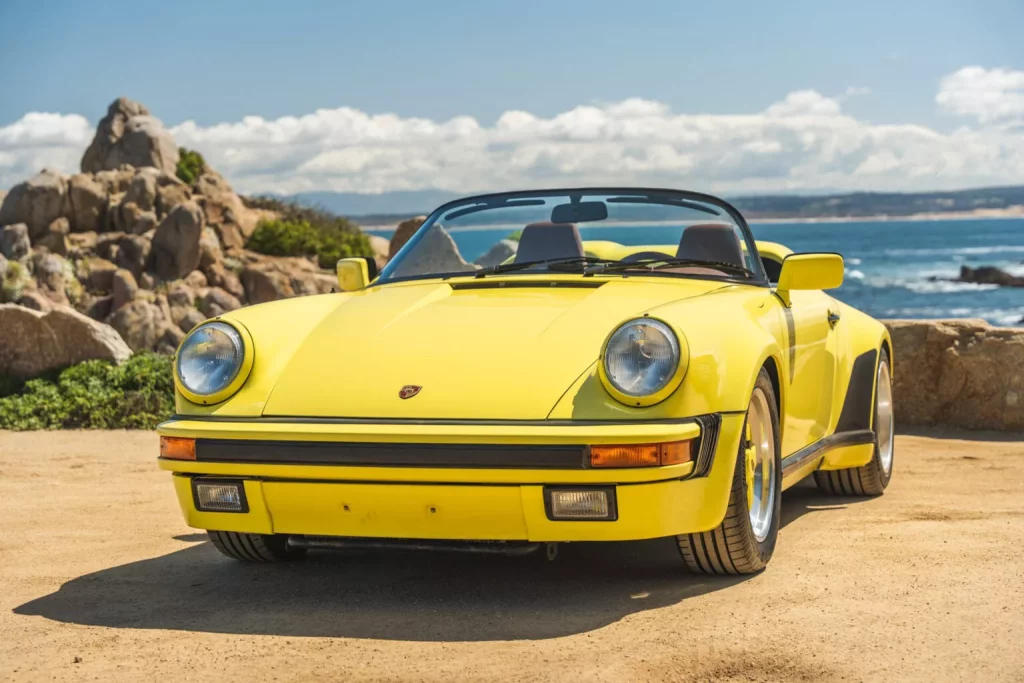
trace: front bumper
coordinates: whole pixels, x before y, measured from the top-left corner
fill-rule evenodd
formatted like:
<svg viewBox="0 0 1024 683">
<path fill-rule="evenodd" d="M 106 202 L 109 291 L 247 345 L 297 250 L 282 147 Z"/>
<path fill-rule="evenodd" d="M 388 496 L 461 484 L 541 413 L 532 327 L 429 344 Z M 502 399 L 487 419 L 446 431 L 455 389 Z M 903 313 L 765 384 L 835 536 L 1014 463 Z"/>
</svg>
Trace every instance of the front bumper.
<svg viewBox="0 0 1024 683">
<path fill-rule="evenodd" d="M 743 414 L 724 414 L 715 429 L 707 421 L 670 421 L 597 424 L 575 423 L 481 423 L 305 421 L 176 419 L 159 426 L 160 435 L 196 438 L 198 443 L 218 444 L 218 450 L 198 448 L 198 461 L 159 459 L 160 468 L 173 472 L 176 492 L 187 523 L 195 528 L 253 533 L 409 539 L 488 540 L 545 542 L 643 539 L 709 530 L 724 518 L 742 428 Z M 703 443 L 714 443 L 705 459 L 673 466 L 614 469 L 514 466 L 502 461 L 502 454 L 571 447 L 615 443 L 648 443 L 700 437 Z M 600 486 L 614 489 L 618 513 L 615 521 L 553 521 L 545 509 L 545 488 L 549 486 Z M 194 477 L 244 479 L 247 513 L 205 512 L 196 509 L 191 486 Z M 466 467 L 451 459 L 413 463 L 392 456 L 396 453 L 495 452 L 500 460 L 484 465 L 480 457 L 470 457 Z M 359 446 L 344 453 L 387 453 L 392 464 L 381 466 L 365 460 L 337 462 L 332 444 Z"/>
</svg>

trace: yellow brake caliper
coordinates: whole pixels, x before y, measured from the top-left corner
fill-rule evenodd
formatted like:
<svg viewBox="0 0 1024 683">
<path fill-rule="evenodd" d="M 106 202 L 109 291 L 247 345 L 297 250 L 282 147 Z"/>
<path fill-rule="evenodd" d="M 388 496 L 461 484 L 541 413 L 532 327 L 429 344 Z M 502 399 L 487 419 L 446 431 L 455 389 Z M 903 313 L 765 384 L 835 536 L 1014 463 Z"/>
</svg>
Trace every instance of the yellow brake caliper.
<svg viewBox="0 0 1024 683">
<path fill-rule="evenodd" d="M 749 423 L 749 413 L 745 428 L 744 445 L 747 503 L 748 510 L 752 509 L 754 502 L 754 474 L 756 462 L 756 452 L 752 437 L 752 430 Z"/>
</svg>

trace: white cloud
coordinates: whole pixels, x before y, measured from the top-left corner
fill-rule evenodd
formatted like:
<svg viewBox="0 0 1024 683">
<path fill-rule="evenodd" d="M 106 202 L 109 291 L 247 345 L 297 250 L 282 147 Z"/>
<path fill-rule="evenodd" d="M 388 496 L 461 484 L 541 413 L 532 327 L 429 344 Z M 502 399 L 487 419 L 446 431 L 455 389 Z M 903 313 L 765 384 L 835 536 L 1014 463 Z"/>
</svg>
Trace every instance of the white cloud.
<svg viewBox="0 0 1024 683">
<path fill-rule="evenodd" d="M 1024 72 L 997 68 L 993 69 L 973 66 L 963 68 L 942 79 L 936 101 L 944 110 L 957 115 L 976 117 L 981 123 L 1024 123 Z"/>
<path fill-rule="evenodd" d="M 319 189 L 367 192 L 435 188 L 461 192 L 540 186 L 614 183 L 675 186 L 728 194 L 748 192 L 787 192 L 823 189 L 926 190 L 1020 182 L 1024 175 L 1024 127 L 1013 126 L 1017 72 L 968 68 L 944 78 L 938 100 L 946 110 L 976 116 L 977 124 L 947 133 L 916 125 L 875 125 L 843 113 L 841 100 L 867 90 L 852 87 L 836 98 L 810 90 L 792 92 L 760 113 L 737 115 L 676 113 L 663 103 L 641 99 L 582 106 L 545 118 L 520 110 L 507 111 L 489 126 L 463 115 L 444 122 L 386 114 L 373 115 L 348 107 L 268 120 L 252 115 L 235 122 L 203 127 L 191 121 L 170 128 L 179 144 L 199 150 L 242 192 L 288 192 Z M 81 116 L 29 114 L 8 127 L 0 127 L 0 187 L 9 186 L 47 165 L 73 172 L 92 130 Z M 964 94 L 965 88 L 991 93 L 984 108 Z"/>
<path fill-rule="evenodd" d="M 845 97 L 867 96 L 872 93 L 871 87 L 861 86 L 848 86 L 844 93 Z"/>
<path fill-rule="evenodd" d="M 0 189 L 5 189 L 46 167 L 69 172 L 77 171 L 80 159 L 94 132 L 93 126 L 82 116 L 31 112 L 11 124 L 0 127 Z"/>
</svg>

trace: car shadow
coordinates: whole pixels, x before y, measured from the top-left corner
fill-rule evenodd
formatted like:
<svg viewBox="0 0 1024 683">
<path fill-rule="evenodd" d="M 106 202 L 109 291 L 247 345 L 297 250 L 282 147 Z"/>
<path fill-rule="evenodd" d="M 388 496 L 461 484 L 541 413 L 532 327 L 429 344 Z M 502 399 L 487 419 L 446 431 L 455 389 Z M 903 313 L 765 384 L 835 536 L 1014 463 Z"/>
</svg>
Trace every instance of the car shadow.
<svg viewBox="0 0 1024 683">
<path fill-rule="evenodd" d="M 592 631 L 634 613 L 670 605 L 740 583 L 750 577 L 709 577 L 684 574 L 673 539 L 658 539 L 640 542 L 564 544 L 555 561 L 547 561 L 542 553 L 521 557 L 394 551 L 311 553 L 305 562 L 268 565 L 249 565 L 226 560 L 206 541 L 166 555 L 97 571 L 68 581 L 57 591 L 17 607 L 15 614 L 39 616 L 61 622 L 111 627 L 307 637 L 342 637 L 413 641 L 479 641 L 552 638 Z M 784 496 L 783 525 L 817 509 L 829 509 L 828 499 L 797 487 Z M 187 534 L 176 538 L 191 543 L 206 536 Z"/>
</svg>

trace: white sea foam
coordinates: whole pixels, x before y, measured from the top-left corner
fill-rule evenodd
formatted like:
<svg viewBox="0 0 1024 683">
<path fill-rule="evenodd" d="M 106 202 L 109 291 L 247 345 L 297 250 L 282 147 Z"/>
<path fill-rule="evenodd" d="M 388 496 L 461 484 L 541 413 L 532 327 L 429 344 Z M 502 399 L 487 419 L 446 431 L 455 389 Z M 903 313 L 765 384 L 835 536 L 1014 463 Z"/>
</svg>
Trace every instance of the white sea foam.
<svg viewBox="0 0 1024 683">
<path fill-rule="evenodd" d="M 851 269 L 846 269 L 845 275 L 849 278 L 859 280 L 863 280 L 865 276 L 863 272 L 857 269 L 849 270 Z"/>
<path fill-rule="evenodd" d="M 859 258 L 848 258 L 850 259 L 846 259 L 846 263 L 850 265 L 861 265 L 863 261 Z"/>
<path fill-rule="evenodd" d="M 1024 253 L 1024 245 L 998 245 L 994 246 L 950 248 L 901 249 L 890 249 L 884 250 L 884 254 L 891 256 L 952 256 L 981 255 L 1007 253 Z"/>
</svg>

